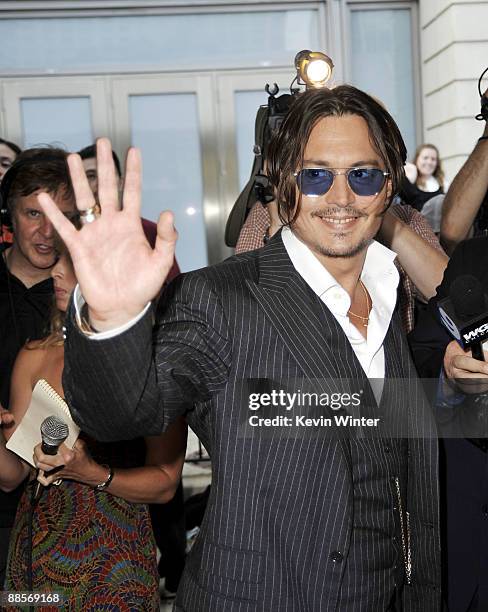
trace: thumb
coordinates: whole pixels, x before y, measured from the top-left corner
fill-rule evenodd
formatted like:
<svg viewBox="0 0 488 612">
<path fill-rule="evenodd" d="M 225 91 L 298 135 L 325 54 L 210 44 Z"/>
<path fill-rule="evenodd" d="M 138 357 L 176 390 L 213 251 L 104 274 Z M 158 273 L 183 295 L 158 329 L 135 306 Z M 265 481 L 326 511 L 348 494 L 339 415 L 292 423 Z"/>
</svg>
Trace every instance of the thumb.
<svg viewBox="0 0 488 612">
<path fill-rule="evenodd" d="M 160 214 L 157 226 L 157 236 L 155 246 L 155 250 L 159 256 L 166 255 L 172 251 L 173 254 L 178 236 L 178 234 L 174 226 L 174 214 L 170 211 L 165 211 Z"/>
</svg>

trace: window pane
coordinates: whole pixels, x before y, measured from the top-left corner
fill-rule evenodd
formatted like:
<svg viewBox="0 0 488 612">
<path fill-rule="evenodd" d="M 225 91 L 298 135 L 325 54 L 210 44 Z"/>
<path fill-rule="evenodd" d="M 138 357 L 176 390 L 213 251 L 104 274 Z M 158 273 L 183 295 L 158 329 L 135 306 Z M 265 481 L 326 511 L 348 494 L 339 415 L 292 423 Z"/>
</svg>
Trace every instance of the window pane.
<svg viewBox="0 0 488 612">
<path fill-rule="evenodd" d="M 71 151 L 75 151 L 93 142 L 90 101 L 90 97 L 80 97 L 76 98 L 59 97 L 57 98 L 26 98 L 21 100 L 21 110 L 23 126 L 23 144 L 25 148 L 41 144 L 56 144 L 64 147 Z"/>
<path fill-rule="evenodd" d="M 354 10 L 351 14 L 352 71 L 353 81 L 356 86 L 379 98 L 386 106 L 398 123 L 410 154 L 414 153 L 415 147 L 414 76 L 412 62 L 411 14 L 409 9 L 391 9 L 387 10 Z"/>
<path fill-rule="evenodd" d="M 129 99 L 132 144 L 142 149 L 143 161 L 143 203 L 142 216 L 157 222 L 161 210 L 170 209 L 175 213 L 175 224 L 179 234 L 176 252 L 179 265 L 182 271 L 188 271 L 207 265 L 207 254 L 203 205 L 202 175 L 196 94 L 159 94 L 157 95 L 132 95 Z"/>
<path fill-rule="evenodd" d="M 168 15 L 32 19 L 12 19 L 0 20 L 0 39 L 3 43 L 0 58 L 0 70 L 10 71 L 25 70 L 53 71 L 67 69 L 92 69 L 102 66 L 108 70 L 120 67 L 126 70 L 136 70 L 142 67 L 155 69 L 208 67 L 213 69 L 221 67 L 289 64 L 297 50 L 305 48 L 316 48 L 318 43 L 317 11 L 313 10 L 277 11 L 234 13 Z"/>
</svg>

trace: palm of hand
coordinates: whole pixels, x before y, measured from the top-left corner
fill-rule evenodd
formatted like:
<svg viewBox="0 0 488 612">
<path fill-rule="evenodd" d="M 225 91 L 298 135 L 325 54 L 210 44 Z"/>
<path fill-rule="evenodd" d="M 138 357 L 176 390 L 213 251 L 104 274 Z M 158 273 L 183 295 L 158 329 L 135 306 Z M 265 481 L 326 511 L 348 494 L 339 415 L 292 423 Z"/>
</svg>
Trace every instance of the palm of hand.
<svg viewBox="0 0 488 612">
<path fill-rule="evenodd" d="M 120 319 L 120 324 L 137 315 L 149 301 L 157 295 L 173 263 L 174 257 L 174 246 L 169 245 L 160 253 L 156 253 L 146 241 L 139 217 L 133 219 L 123 210 L 110 215 L 103 215 L 94 223 L 83 227 L 74 246 L 73 259 L 76 276 L 84 298 L 92 311 L 91 319 L 100 321 Z"/>
<path fill-rule="evenodd" d="M 174 228 L 172 213 L 166 212 L 161 214 L 158 224 L 158 233 L 154 250 L 146 241 L 140 220 L 141 178 L 141 160 L 137 150 L 131 148 L 127 157 L 125 184 L 122 201 L 124 210 L 120 210 L 118 186 L 113 163 L 111 144 L 107 139 L 100 139 L 97 143 L 98 194 L 100 199 L 101 215 L 83 226 L 79 231 L 62 215 L 51 198 L 45 193 L 39 194 L 39 200 L 44 212 L 61 236 L 69 250 L 82 294 L 88 304 L 90 321 L 97 330 L 103 331 L 123 325 L 141 312 L 145 305 L 157 295 L 173 263 L 177 234 Z M 78 211 L 86 211 L 95 207 L 95 200 L 87 180 L 81 160 L 78 155 L 69 155 L 68 162 Z"/>
</svg>

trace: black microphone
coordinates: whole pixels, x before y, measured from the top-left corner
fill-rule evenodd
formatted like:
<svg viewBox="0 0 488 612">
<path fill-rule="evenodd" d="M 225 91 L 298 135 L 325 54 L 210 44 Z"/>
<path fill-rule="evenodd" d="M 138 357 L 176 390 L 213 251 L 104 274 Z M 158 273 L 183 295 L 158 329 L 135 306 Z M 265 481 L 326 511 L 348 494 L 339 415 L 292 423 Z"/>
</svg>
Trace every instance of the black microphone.
<svg viewBox="0 0 488 612">
<path fill-rule="evenodd" d="M 449 297 L 440 300 L 438 305 L 441 322 L 448 331 L 458 342 L 463 349 L 471 348 L 474 359 L 485 361 L 482 346 L 483 342 L 488 339 L 488 299 L 479 280 L 471 275 L 461 275 L 453 281 L 450 288 Z"/>
<path fill-rule="evenodd" d="M 69 428 L 67 424 L 57 417 L 51 415 L 43 420 L 40 427 L 41 437 L 42 441 L 41 446 L 42 452 L 47 455 L 56 455 L 59 447 L 66 439 L 69 434 Z M 37 501 L 43 485 L 38 481 L 33 499 Z M 63 468 L 54 468 L 58 470 Z"/>
</svg>

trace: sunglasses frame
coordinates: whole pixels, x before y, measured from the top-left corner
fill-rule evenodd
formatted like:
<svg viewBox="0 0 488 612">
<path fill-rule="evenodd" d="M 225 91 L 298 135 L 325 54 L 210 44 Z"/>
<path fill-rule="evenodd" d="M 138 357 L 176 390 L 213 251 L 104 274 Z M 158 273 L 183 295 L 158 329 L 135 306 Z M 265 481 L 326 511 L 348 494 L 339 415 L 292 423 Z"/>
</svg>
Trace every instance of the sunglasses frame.
<svg viewBox="0 0 488 612">
<path fill-rule="evenodd" d="M 315 198 L 316 197 L 320 197 L 326 194 L 332 187 L 336 176 L 341 175 L 345 175 L 347 180 L 348 185 L 355 195 L 359 197 L 375 197 L 383 188 L 386 181 L 386 177 L 390 176 L 390 172 L 383 171 L 379 168 L 360 166 L 355 167 L 333 168 L 313 168 L 315 167 L 307 168 L 302 168 L 300 171 L 293 173 L 298 188 L 301 193 L 307 197 Z M 309 195 L 303 193 L 298 184 L 298 175 L 305 170 L 315 170 L 328 171 L 333 174 L 333 179 L 329 188 L 321 194 Z M 381 172 L 383 176 L 383 182 L 380 188 L 376 193 L 369 195 L 362 195 L 357 193 L 354 189 L 349 180 L 349 173 L 354 170 L 377 170 Z"/>
</svg>

